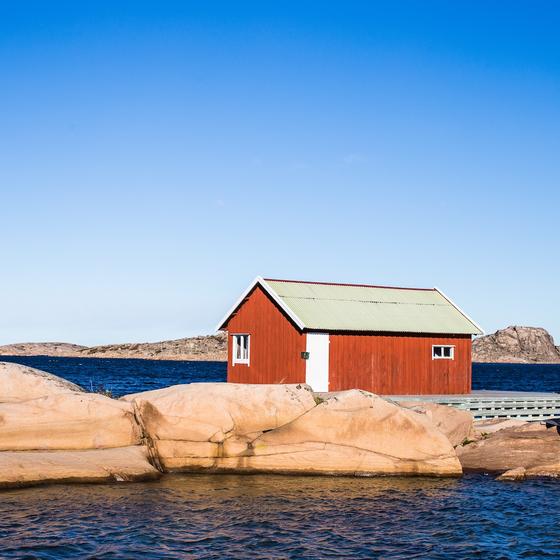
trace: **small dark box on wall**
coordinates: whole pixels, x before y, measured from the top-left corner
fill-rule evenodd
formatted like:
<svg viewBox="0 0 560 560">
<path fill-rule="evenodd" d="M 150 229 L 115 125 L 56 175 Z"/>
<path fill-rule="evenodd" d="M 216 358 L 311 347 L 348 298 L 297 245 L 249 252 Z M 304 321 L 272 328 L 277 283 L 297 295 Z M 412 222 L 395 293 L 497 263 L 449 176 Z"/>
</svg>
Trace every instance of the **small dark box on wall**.
<svg viewBox="0 0 560 560">
<path fill-rule="evenodd" d="M 311 353 L 303 351 L 305 352 L 301 352 L 301 358 L 305 360 L 309 359 L 310 354 Z"/>
</svg>

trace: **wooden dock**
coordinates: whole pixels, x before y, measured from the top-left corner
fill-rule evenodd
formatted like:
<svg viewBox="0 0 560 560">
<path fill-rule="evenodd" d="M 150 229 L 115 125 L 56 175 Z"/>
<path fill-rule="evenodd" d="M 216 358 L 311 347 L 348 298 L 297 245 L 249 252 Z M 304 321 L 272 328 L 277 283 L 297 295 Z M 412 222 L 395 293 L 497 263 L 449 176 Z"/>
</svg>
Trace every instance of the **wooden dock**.
<svg viewBox="0 0 560 560">
<path fill-rule="evenodd" d="M 500 418 L 507 419 L 511 418 L 529 421 L 535 421 L 553 418 L 560 418 L 560 393 L 547 393 L 479 390 L 466 395 L 385 395 L 384 397 L 396 401 L 413 401 L 432 402 L 467 410 L 471 412 L 476 420 Z"/>
</svg>

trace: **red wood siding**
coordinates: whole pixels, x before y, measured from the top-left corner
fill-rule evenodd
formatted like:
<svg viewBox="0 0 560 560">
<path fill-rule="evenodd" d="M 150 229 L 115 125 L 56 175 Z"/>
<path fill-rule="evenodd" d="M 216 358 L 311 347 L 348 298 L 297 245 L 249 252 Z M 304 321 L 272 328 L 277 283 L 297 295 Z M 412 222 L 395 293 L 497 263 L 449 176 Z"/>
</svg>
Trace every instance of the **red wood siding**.
<svg viewBox="0 0 560 560">
<path fill-rule="evenodd" d="M 301 352 L 305 350 L 307 336 L 299 331 L 261 288 L 257 286 L 248 296 L 228 322 L 226 329 L 228 333 L 228 357 L 227 378 L 228 382 L 245 383 L 305 383 L 305 361 L 301 357 Z M 238 364 L 232 365 L 232 334 L 250 334 L 250 365 Z"/>
<path fill-rule="evenodd" d="M 442 336 L 357 334 L 336 334 L 330 333 L 330 365 L 329 390 L 334 391 L 357 388 L 380 394 L 462 394 L 469 393 L 471 389 L 471 336 Z M 455 345 L 455 355 L 453 360 L 442 359 L 432 360 L 432 344 Z"/>
</svg>

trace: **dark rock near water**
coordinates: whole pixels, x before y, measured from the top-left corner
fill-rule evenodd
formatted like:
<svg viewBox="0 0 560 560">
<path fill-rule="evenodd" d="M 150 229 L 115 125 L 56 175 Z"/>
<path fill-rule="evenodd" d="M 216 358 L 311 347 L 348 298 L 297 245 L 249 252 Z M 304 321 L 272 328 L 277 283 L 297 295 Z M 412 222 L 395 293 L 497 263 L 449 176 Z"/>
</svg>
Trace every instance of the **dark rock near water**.
<svg viewBox="0 0 560 560">
<path fill-rule="evenodd" d="M 465 472 L 482 472 L 496 474 L 506 474 L 502 479 L 519 480 L 530 477 L 560 477 L 560 435 L 555 427 L 548 428 L 542 424 L 533 422 L 500 430 L 478 441 L 457 449 L 459 458 Z"/>
</svg>

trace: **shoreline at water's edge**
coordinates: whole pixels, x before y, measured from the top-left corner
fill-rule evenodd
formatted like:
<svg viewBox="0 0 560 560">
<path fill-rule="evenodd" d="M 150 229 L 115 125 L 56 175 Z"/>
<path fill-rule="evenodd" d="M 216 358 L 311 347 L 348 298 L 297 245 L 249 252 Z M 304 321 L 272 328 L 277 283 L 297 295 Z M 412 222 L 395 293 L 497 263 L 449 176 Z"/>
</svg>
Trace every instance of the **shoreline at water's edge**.
<svg viewBox="0 0 560 560">
<path fill-rule="evenodd" d="M 510 361 L 512 360 L 506 361 L 487 361 L 473 360 L 471 364 L 498 365 L 556 365 L 560 365 L 560 362 L 548 361 L 550 362 L 538 361 Z"/>
<path fill-rule="evenodd" d="M 33 357 L 42 356 L 49 357 L 84 358 L 93 357 L 123 359 L 137 359 L 187 361 L 225 361 L 227 357 L 227 334 L 220 332 L 213 335 L 200 336 L 156 342 L 130 343 L 123 343 L 93 346 L 89 347 L 62 342 L 24 343 L 17 343 L 0 346 L 0 356 L 18 356 Z"/>
<path fill-rule="evenodd" d="M 201 355 L 196 354 L 192 355 L 160 356 L 162 357 L 155 356 L 145 357 L 147 356 L 130 355 L 126 356 L 113 354 L 94 355 L 74 354 L 0 354 L 0 363 L 4 357 L 13 359 L 19 357 L 23 358 L 32 357 L 55 358 L 74 358 L 97 359 L 120 359 L 125 360 L 162 361 L 185 361 L 206 362 L 227 363 L 227 357 L 223 357 L 215 354 Z M 511 361 L 487 361 L 473 360 L 471 364 L 498 365 L 560 365 L 560 362 Z"/>
<path fill-rule="evenodd" d="M 465 475 L 457 474 L 433 474 L 387 473 L 363 473 L 351 471 L 343 472 L 314 472 L 287 470 L 270 471 L 264 470 L 208 469 L 200 468 L 198 469 L 170 471 L 137 475 L 126 480 L 100 479 L 95 477 L 77 476 L 61 479 L 22 481 L 12 483 L 0 482 L 0 492 L 20 489 L 37 487 L 76 484 L 99 485 L 117 485 L 135 483 L 157 482 L 163 478 L 189 475 L 194 476 L 214 475 L 233 476 L 245 476 L 249 477 L 258 475 L 274 477 L 288 476 L 293 477 L 342 478 L 354 479 L 359 478 L 396 478 L 411 479 L 411 478 L 432 480 L 436 479 L 461 479 Z M 482 473 L 472 471 L 467 474 L 474 475 Z M 548 477 L 533 477 L 546 479 Z"/>
<path fill-rule="evenodd" d="M 212 362 L 227 363 L 227 358 L 223 358 L 219 356 L 211 355 L 182 355 L 172 356 L 152 357 L 138 356 L 132 355 L 128 356 L 107 354 L 101 355 L 64 354 L 0 354 L 0 362 L 5 358 L 21 358 L 36 357 L 49 358 L 104 359 L 140 360 L 147 361 L 184 361 L 207 362 Z"/>
<path fill-rule="evenodd" d="M 29 342 L 9 344 L 0 346 L 0 356 L 49 357 L 87 358 L 136 359 L 159 361 L 194 361 L 227 362 L 227 333 L 220 331 L 214 334 L 154 342 L 123 343 L 99 345 L 90 347 L 64 342 Z M 513 326 L 475 339 L 472 346 L 472 362 L 479 364 L 560 364 L 560 347 L 555 346 L 553 337 L 543 328 Z"/>
</svg>

